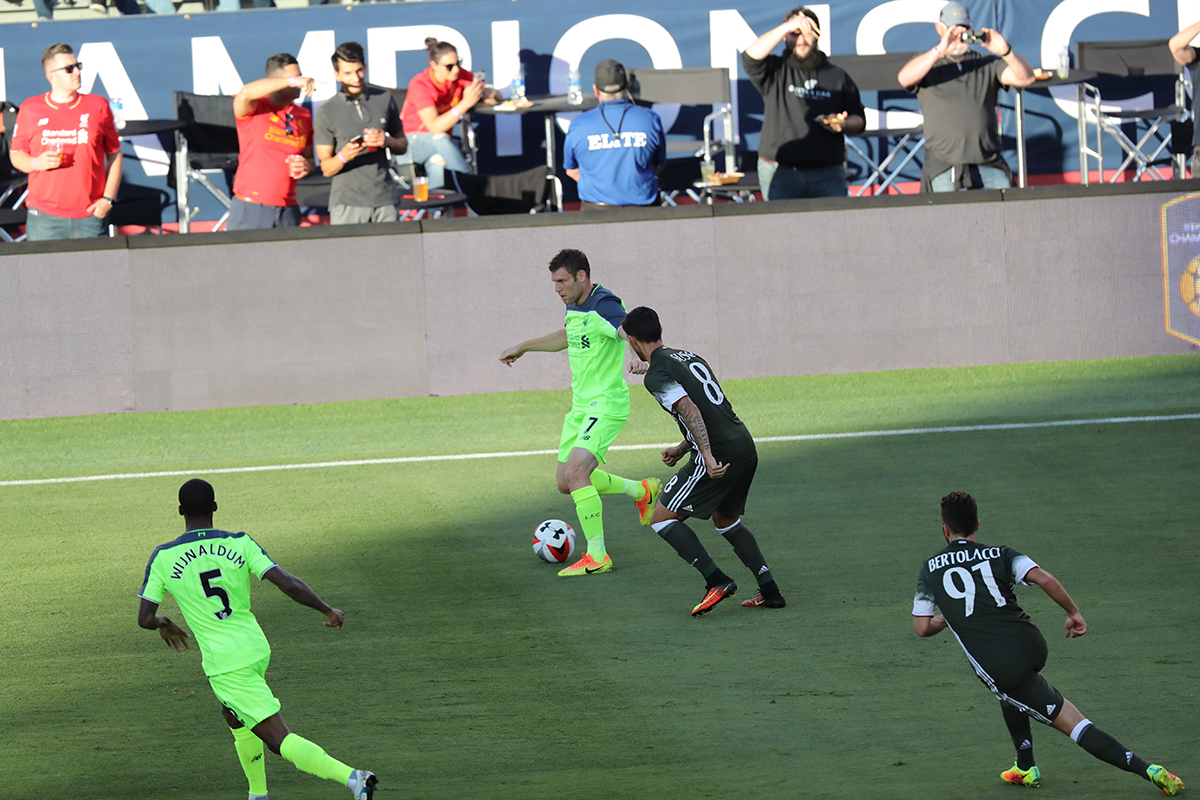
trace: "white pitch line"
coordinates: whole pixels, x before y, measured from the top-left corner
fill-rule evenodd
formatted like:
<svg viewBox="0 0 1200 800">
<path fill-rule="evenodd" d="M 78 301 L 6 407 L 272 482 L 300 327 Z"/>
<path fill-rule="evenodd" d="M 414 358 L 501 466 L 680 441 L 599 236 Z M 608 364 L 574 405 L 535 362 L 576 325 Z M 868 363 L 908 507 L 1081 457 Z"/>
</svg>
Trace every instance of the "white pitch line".
<svg viewBox="0 0 1200 800">
<path fill-rule="evenodd" d="M 198 469 L 139 473 L 128 473 L 37 479 L 0 481 L 0 487 L 88 482 L 97 481 L 221 474 L 417 463 L 556 455 L 558 450 L 540 450 L 419 456 L 327 462 L 251 466 L 234 468 Z M 1106 424 L 1149 423 L 1200 419 L 1200 413 L 1173 415 L 1062 420 L 1043 422 L 880 430 L 764 437 L 755 437 L 757 443 L 795 442 L 853 438 L 1016 430 Z M 624 451 L 659 449 L 678 444 L 674 441 L 665 443 L 612 446 L 609 450 Z"/>
</svg>

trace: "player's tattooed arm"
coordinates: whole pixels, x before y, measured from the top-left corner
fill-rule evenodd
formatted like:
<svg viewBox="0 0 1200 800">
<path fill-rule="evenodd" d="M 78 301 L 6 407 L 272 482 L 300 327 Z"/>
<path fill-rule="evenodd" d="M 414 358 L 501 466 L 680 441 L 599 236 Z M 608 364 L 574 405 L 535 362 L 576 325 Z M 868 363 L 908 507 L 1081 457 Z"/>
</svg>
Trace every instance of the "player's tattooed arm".
<svg viewBox="0 0 1200 800">
<path fill-rule="evenodd" d="M 675 405 L 674 409 L 679 415 L 690 433 L 705 462 L 706 470 L 711 478 L 717 479 L 722 478 L 729 466 L 718 462 L 712 452 L 708 432 L 701 413 L 693 401 L 685 395 Z"/>
</svg>

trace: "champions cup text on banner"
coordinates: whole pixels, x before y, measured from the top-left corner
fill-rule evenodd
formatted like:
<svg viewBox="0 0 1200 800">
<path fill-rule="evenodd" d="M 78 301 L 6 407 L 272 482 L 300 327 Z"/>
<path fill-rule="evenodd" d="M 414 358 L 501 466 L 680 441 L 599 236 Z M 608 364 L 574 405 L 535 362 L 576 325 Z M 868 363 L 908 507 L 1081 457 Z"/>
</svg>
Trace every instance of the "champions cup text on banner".
<svg viewBox="0 0 1200 800">
<path fill-rule="evenodd" d="M 173 117 L 172 91 L 232 95 L 260 73 L 264 59 L 277 51 L 296 53 L 303 74 L 321 79 L 313 103 L 320 104 L 336 91 L 329 57 L 338 41 L 359 41 L 365 45 L 371 82 L 387 87 L 403 86 L 428 64 L 423 41 L 427 35 L 454 43 L 466 69 L 484 69 L 506 93 L 506 79 L 524 64 L 529 95 L 566 94 L 572 67 L 589 77 L 599 61 L 610 57 L 629 65 L 659 68 L 726 66 L 735 81 L 735 129 L 743 148 L 756 149 L 762 104 L 740 68 L 740 51 L 778 23 L 793 4 L 750 0 L 735 4 L 713 0 L 662 0 L 649 6 L 637 0 L 609 0 L 602 7 L 546 0 L 446 0 L 442 2 L 249 10 L 234 13 L 139 17 L 0 26 L 0 97 L 16 103 L 45 90 L 39 55 L 49 43 L 71 42 L 84 66 L 82 91 L 121 98 L 126 120 Z M 1200 0 L 974 0 L 967 4 L 977 27 L 995 28 L 1035 65 L 1055 69 L 1062 49 L 1079 41 L 1167 38 L 1200 17 Z M 822 21 L 820 46 L 836 63 L 838 55 L 928 50 L 934 43 L 933 25 L 944 0 L 842 0 L 810 5 Z M 1077 169 L 1075 86 L 1026 93 L 1030 173 L 1069 173 Z M 502 171 L 541 161 L 542 124 L 538 118 L 503 117 L 478 121 L 482 171 Z M 127 181 L 153 185 L 145 176 L 166 176 L 167 160 L 156 135 L 132 138 L 138 160 L 127 163 Z M 1133 82 L 1123 98 L 1117 88 L 1104 94 L 1112 106 L 1152 108 L 1170 104 L 1170 80 Z M 655 106 L 669 136 L 678 119 L 689 135 L 698 136 L 699 119 L 680 118 L 678 105 Z M 898 91 L 885 97 L 885 111 L 915 111 L 917 103 Z M 863 94 L 869 123 L 881 113 L 876 92 Z M 1015 132 L 1011 113 L 1001 114 L 1007 137 Z M 1012 108 L 1012 94 L 1004 93 L 1000 104 Z M 567 128 L 571 114 L 562 114 L 559 127 Z"/>
</svg>

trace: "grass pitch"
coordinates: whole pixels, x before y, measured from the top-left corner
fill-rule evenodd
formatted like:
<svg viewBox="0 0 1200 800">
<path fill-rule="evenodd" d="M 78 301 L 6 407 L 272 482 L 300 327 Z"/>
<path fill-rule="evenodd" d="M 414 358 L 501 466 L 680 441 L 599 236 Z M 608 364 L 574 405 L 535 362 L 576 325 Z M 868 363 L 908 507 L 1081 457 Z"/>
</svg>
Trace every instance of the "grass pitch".
<svg viewBox="0 0 1200 800">
<path fill-rule="evenodd" d="M 936 501 L 951 488 L 969 490 L 981 501 L 981 541 L 1012 544 L 1063 580 L 1090 624 L 1087 637 L 1064 641 L 1061 610 L 1034 588 L 1019 596 L 1052 645 L 1045 676 L 1105 731 L 1190 782 L 1200 781 L 1197 685 L 1200 655 L 1194 491 L 1200 420 L 1183 420 L 760 443 L 760 466 L 747 516 L 790 604 L 782 612 L 741 609 L 754 581 L 707 523 L 694 523 L 719 563 L 740 582 L 739 595 L 698 620 L 687 614 L 703 593 L 700 577 L 638 521 L 629 500 L 606 498 L 606 537 L 617 571 L 593 578 L 560 579 L 529 550 L 532 527 L 547 516 L 576 522 L 570 501 L 553 490 L 553 455 L 213 474 L 218 468 L 551 449 L 569 399 L 565 391 L 502 395 L 0 422 L 0 481 L 182 470 L 211 480 L 218 491 L 217 526 L 246 531 L 347 616 L 339 632 L 265 583 L 255 589 L 255 610 L 275 651 L 268 677 L 291 727 L 345 762 L 378 772 L 381 798 L 690 798 L 744 796 L 834 798 L 1010 798 L 997 774 L 1012 763 L 1012 749 L 997 708 L 949 634 L 922 641 L 911 632 L 910 609 L 918 562 L 941 547 Z M 0 795 L 6 798 L 241 798 L 246 785 L 195 650 L 178 656 L 136 625 L 137 591 L 150 550 L 183 530 L 173 500 L 182 476 L 3 486 L 4 601 L 11 614 L 0 655 L 6 698 L 0 720 Z M 1200 368 L 1193 356 L 725 382 L 735 407 L 757 437 L 1198 413 Z M 1095 760 L 1055 731 L 1034 726 L 1043 795 L 1068 798 L 1155 797 L 1157 788 Z M 339 798 L 345 791 L 268 754 L 268 781 L 273 798 Z M 633 413 L 618 445 L 678 441 L 673 422 L 636 386 Z M 612 451 L 608 468 L 627 477 L 668 476 L 654 449 Z"/>
</svg>

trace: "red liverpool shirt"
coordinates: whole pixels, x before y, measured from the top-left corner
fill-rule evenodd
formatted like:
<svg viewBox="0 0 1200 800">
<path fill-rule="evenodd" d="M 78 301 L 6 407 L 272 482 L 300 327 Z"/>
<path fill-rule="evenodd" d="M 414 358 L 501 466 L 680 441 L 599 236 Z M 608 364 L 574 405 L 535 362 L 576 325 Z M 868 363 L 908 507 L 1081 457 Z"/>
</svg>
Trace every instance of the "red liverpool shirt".
<svg viewBox="0 0 1200 800">
<path fill-rule="evenodd" d="M 102 96 L 80 93 L 68 104 L 53 103 L 48 93 L 26 99 L 19 109 L 11 147 L 35 157 L 44 151 L 61 151 L 64 155 L 63 166 L 56 169 L 32 172 L 29 177 L 27 206 L 55 217 L 79 219 L 89 216 L 88 207 L 103 196 L 106 180 L 105 157 L 120 150 L 120 142 L 108 103 Z"/>
<path fill-rule="evenodd" d="M 290 104 L 282 108 L 277 107 L 266 98 L 255 101 L 254 110 L 250 116 L 236 120 L 239 143 L 239 163 L 233 186 L 234 194 L 244 200 L 263 205 L 283 207 L 296 204 L 295 187 L 297 181 L 289 176 L 288 156 L 305 152 L 310 142 L 313 130 L 311 113 L 305 108 Z"/>
</svg>

